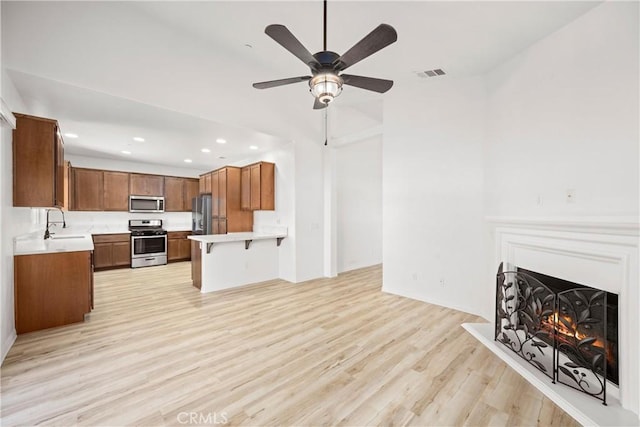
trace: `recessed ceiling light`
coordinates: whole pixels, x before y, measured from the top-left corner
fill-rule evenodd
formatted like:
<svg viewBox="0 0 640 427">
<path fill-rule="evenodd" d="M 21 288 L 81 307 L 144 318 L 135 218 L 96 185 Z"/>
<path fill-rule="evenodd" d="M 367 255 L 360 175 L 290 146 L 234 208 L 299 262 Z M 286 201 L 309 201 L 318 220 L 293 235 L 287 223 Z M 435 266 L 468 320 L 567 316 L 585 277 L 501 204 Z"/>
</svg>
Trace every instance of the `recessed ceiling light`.
<svg viewBox="0 0 640 427">
<path fill-rule="evenodd" d="M 217 158 L 222 159 L 226 159 L 226 157 L 224 156 L 220 156 Z"/>
<path fill-rule="evenodd" d="M 257 150 L 258 148 L 258 146 L 252 145 L 248 147 L 252 150 Z"/>
<path fill-rule="evenodd" d="M 66 133 L 63 135 L 69 138 L 78 138 L 78 135 L 73 133 Z"/>
<path fill-rule="evenodd" d="M 184 159 L 184 162 L 188 163 L 192 163 L 192 160 L 190 159 Z"/>
<path fill-rule="evenodd" d="M 131 152 L 126 150 L 122 150 L 121 153 L 123 154 L 127 154 L 127 155 L 131 154 Z"/>
<path fill-rule="evenodd" d="M 253 46 L 250 44 L 247 43 L 243 45 L 248 48 L 252 48 Z"/>
<path fill-rule="evenodd" d="M 133 140 L 137 142 L 144 142 L 145 140 L 144 138 L 140 137 L 133 137 Z"/>
<path fill-rule="evenodd" d="M 207 148 L 203 148 L 202 147 L 201 152 L 206 153 L 210 153 L 211 151 L 211 150 Z"/>
<path fill-rule="evenodd" d="M 217 141 L 216 142 L 220 144 L 225 144 L 227 141 L 225 139 L 219 138 L 215 140 Z"/>
</svg>

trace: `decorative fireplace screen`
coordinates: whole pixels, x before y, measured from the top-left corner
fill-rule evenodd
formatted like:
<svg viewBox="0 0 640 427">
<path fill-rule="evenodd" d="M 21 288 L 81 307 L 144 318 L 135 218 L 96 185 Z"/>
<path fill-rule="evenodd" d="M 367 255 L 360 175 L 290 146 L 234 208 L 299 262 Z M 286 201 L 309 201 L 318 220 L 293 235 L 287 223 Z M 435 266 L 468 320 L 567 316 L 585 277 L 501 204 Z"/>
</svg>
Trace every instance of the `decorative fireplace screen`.
<svg viewBox="0 0 640 427">
<path fill-rule="evenodd" d="M 606 406 L 606 384 L 608 379 L 617 383 L 617 296 L 603 291 L 575 284 L 570 288 L 565 281 L 525 270 L 504 271 L 501 263 L 497 274 L 496 297 L 495 340 L 500 342 L 549 377 L 552 381 L 568 385 L 601 400 Z M 616 308 L 613 312 L 607 298 L 616 299 Z M 608 315 L 616 318 L 607 320 Z M 554 283 L 562 281 L 565 285 Z"/>
</svg>

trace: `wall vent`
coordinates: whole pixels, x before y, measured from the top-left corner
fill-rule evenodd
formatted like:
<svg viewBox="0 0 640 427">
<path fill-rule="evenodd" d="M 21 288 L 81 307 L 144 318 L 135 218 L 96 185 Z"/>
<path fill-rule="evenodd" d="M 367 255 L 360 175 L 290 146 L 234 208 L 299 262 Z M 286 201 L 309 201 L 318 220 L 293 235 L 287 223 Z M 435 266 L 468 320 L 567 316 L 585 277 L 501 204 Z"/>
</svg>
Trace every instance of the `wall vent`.
<svg viewBox="0 0 640 427">
<path fill-rule="evenodd" d="M 435 69 L 431 70 L 421 71 L 416 72 L 417 75 L 422 78 L 430 77 L 434 77 L 441 76 L 447 74 L 441 69 Z"/>
</svg>

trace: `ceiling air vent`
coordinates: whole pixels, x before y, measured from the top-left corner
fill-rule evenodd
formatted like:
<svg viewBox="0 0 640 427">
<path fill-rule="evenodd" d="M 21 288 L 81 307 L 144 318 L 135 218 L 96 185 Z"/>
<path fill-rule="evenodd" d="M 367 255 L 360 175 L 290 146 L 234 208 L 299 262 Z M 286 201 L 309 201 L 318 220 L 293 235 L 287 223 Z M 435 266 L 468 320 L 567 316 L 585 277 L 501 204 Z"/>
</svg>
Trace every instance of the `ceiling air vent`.
<svg viewBox="0 0 640 427">
<path fill-rule="evenodd" d="M 417 75 L 422 78 L 431 77 L 441 76 L 447 74 L 441 69 L 432 69 L 434 70 L 429 70 L 416 72 Z"/>
</svg>

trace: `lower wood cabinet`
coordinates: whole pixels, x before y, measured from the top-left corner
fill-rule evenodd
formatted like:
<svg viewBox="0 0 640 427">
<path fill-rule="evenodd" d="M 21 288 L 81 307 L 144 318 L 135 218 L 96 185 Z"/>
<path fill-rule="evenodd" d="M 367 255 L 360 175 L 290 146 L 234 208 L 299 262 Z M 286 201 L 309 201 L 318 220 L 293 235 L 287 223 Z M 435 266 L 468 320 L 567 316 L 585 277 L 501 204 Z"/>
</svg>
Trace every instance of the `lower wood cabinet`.
<svg viewBox="0 0 640 427">
<path fill-rule="evenodd" d="M 19 255 L 14 257 L 14 290 L 15 318 L 16 330 L 18 334 L 84 321 L 84 315 L 90 312 L 93 305 L 93 279 L 92 256 L 91 251 L 81 251 L 28 255 Z"/>
<path fill-rule="evenodd" d="M 191 241 L 187 237 L 192 233 L 189 231 L 179 231 L 175 232 L 168 232 L 167 239 L 167 254 L 169 262 L 176 261 L 185 261 L 191 259 Z"/>
<path fill-rule="evenodd" d="M 195 288 L 201 289 L 202 283 L 201 275 L 202 259 L 201 242 L 190 240 L 191 244 L 191 273 L 192 283 Z"/>
<path fill-rule="evenodd" d="M 96 270 L 105 269 L 131 267 L 131 239 L 130 234 L 126 233 L 120 234 L 107 234 L 93 235 L 94 249 L 94 266 Z"/>
</svg>

